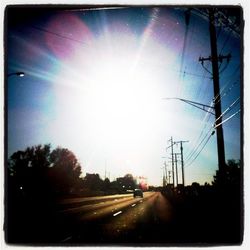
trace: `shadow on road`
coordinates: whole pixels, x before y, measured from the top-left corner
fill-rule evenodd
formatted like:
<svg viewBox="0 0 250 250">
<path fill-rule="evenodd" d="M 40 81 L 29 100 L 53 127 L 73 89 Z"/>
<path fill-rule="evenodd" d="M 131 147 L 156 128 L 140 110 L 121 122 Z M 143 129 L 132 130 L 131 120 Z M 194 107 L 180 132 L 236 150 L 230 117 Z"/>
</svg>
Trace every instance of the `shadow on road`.
<svg viewBox="0 0 250 250">
<path fill-rule="evenodd" d="M 163 191 L 150 200 L 144 201 L 144 205 L 139 205 L 144 208 L 142 215 L 138 216 L 134 221 L 133 227 L 125 228 L 120 233 L 118 228 L 113 231 L 116 218 L 109 215 L 93 220 L 81 220 L 81 212 L 74 216 L 58 212 L 56 203 L 52 200 L 25 200 L 19 197 L 10 196 L 8 202 L 8 210 L 5 227 L 6 233 L 6 241 L 11 244 L 52 245 L 131 245 L 135 246 L 146 245 L 151 245 L 155 246 L 162 245 L 176 246 L 191 245 L 239 245 L 242 241 L 243 233 L 242 226 L 243 222 L 242 213 L 241 198 L 236 189 L 226 191 L 211 188 L 207 189 L 202 189 L 197 192 L 183 193 Z M 129 212 L 123 214 L 125 220 L 129 218 L 133 218 L 133 213 L 131 209 Z M 111 228 L 106 226 L 111 224 Z"/>
</svg>

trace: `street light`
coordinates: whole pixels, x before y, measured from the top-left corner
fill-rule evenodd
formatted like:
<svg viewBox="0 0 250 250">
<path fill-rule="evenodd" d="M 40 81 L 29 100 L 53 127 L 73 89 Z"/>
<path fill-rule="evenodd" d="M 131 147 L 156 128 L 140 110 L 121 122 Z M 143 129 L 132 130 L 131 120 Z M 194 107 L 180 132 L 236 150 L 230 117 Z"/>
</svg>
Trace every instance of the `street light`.
<svg viewBox="0 0 250 250">
<path fill-rule="evenodd" d="M 10 73 L 6 76 L 9 77 L 15 75 L 21 77 L 22 77 L 26 74 L 23 72 L 13 72 L 15 73 Z"/>
</svg>

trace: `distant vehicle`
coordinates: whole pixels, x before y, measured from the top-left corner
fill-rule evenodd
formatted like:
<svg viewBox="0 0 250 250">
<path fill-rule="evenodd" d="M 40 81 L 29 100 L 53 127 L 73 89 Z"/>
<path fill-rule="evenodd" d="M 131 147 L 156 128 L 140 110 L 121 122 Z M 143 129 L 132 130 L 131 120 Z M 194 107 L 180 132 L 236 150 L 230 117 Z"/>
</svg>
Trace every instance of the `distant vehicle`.
<svg viewBox="0 0 250 250">
<path fill-rule="evenodd" d="M 137 197 L 139 197 L 143 198 L 143 191 L 140 189 L 135 189 L 134 192 L 134 198 Z"/>
</svg>

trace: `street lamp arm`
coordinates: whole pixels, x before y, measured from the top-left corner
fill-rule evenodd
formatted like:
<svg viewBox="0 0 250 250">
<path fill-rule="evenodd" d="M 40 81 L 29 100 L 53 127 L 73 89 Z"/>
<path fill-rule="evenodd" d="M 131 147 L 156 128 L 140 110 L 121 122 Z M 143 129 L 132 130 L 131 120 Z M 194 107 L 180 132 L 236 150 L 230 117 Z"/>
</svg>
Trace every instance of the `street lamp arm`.
<svg viewBox="0 0 250 250">
<path fill-rule="evenodd" d="M 182 101 L 197 108 L 209 113 L 215 115 L 215 113 L 210 111 L 210 109 L 214 109 L 214 106 L 210 106 L 205 104 L 200 103 L 185 99 L 179 98 L 164 98 L 162 99 L 169 100 L 173 99 Z"/>
</svg>

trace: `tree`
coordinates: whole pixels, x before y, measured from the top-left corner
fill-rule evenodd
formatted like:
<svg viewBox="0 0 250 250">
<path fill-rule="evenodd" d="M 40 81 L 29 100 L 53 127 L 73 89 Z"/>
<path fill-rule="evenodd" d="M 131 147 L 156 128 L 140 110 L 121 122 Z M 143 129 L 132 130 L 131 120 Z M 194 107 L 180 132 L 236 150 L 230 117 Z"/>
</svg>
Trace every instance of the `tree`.
<svg viewBox="0 0 250 250">
<path fill-rule="evenodd" d="M 103 191 L 109 191 L 110 189 L 110 185 L 111 187 L 110 182 L 111 181 L 107 178 L 106 177 L 103 183 Z"/>
<path fill-rule="evenodd" d="M 81 167 L 73 153 L 67 149 L 61 148 L 59 147 L 51 152 L 51 147 L 49 143 L 43 146 L 41 145 L 29 147 L 24 151 L 18 151 L 12 154 L 8 161 L 8 172 L 7 170 L 9 188 L 13 189 L 15 185 L 16 191 L 20 189 L 26 196 L 30 197 L 45 198 L 54 194 L 68 194 L 74 189 L 79 187 L 80 183 Z"/>
<path fill-rule="evenodd" d="M 225 173 L 225 177 L 224 186 L 228 188 L 238 188 L 240 187 L 241 179 L 241 161 L 239 160 L 237 161 L 233 159 L 231 159 L 227 161 L 227 165 Z M 218 186 L 220 183 L 220 176 L 219 171 L 216 171 L 216 175 L 214 177 L 214 181 L 212 182 L 214 186 Z"/>
<path fill-rule="evenodd" d="M 81 167 L 78 161 L 73 153 L 67 149 L 62 148 L 58 147 L 57 149 L 53 150 L 51 154 L 50 155 L 50 168 L 51 166 L 50 174 L 52 182 L 51 184 L 53 185 L 56 192 L 60 192 L 69 193 L 79 188 L 80 188 L 80 183 Z"/>
<path fill-rule="evenodd" d="M 136 188 L 136 182 L 134 178 L 131 174 L 127 174 L 123 177 L 121 177 L 117 178 L 117 182 L 119 186 L 120 191 L 122 191 L 131 190 Z"/>
<path fill-rule="evenodd" d="M 48 173 L 50 147 L 50 145 L 43 145 L 45 146 L 37 145 L 39 146 L 29 147 L 24 151 L 18 151 L 13 154 L 8 161 L 8 167 L 10 176 L 9 181 L 12 185 L 16 184 L 16 188 L 23 190 L 27 194 L 34 196 L 36 194 L 42 195 L 42 193 L 47 193 L 46 177 Z"/>
<path fill-rule="evenodd" d="M 100 177 L 99 174 L 93 174 L 87 173 L 83 180 L 83 186 L 88 189 L 94 191 L 99 191 L 103 189 L 103 181 Z"/>
</svg>

